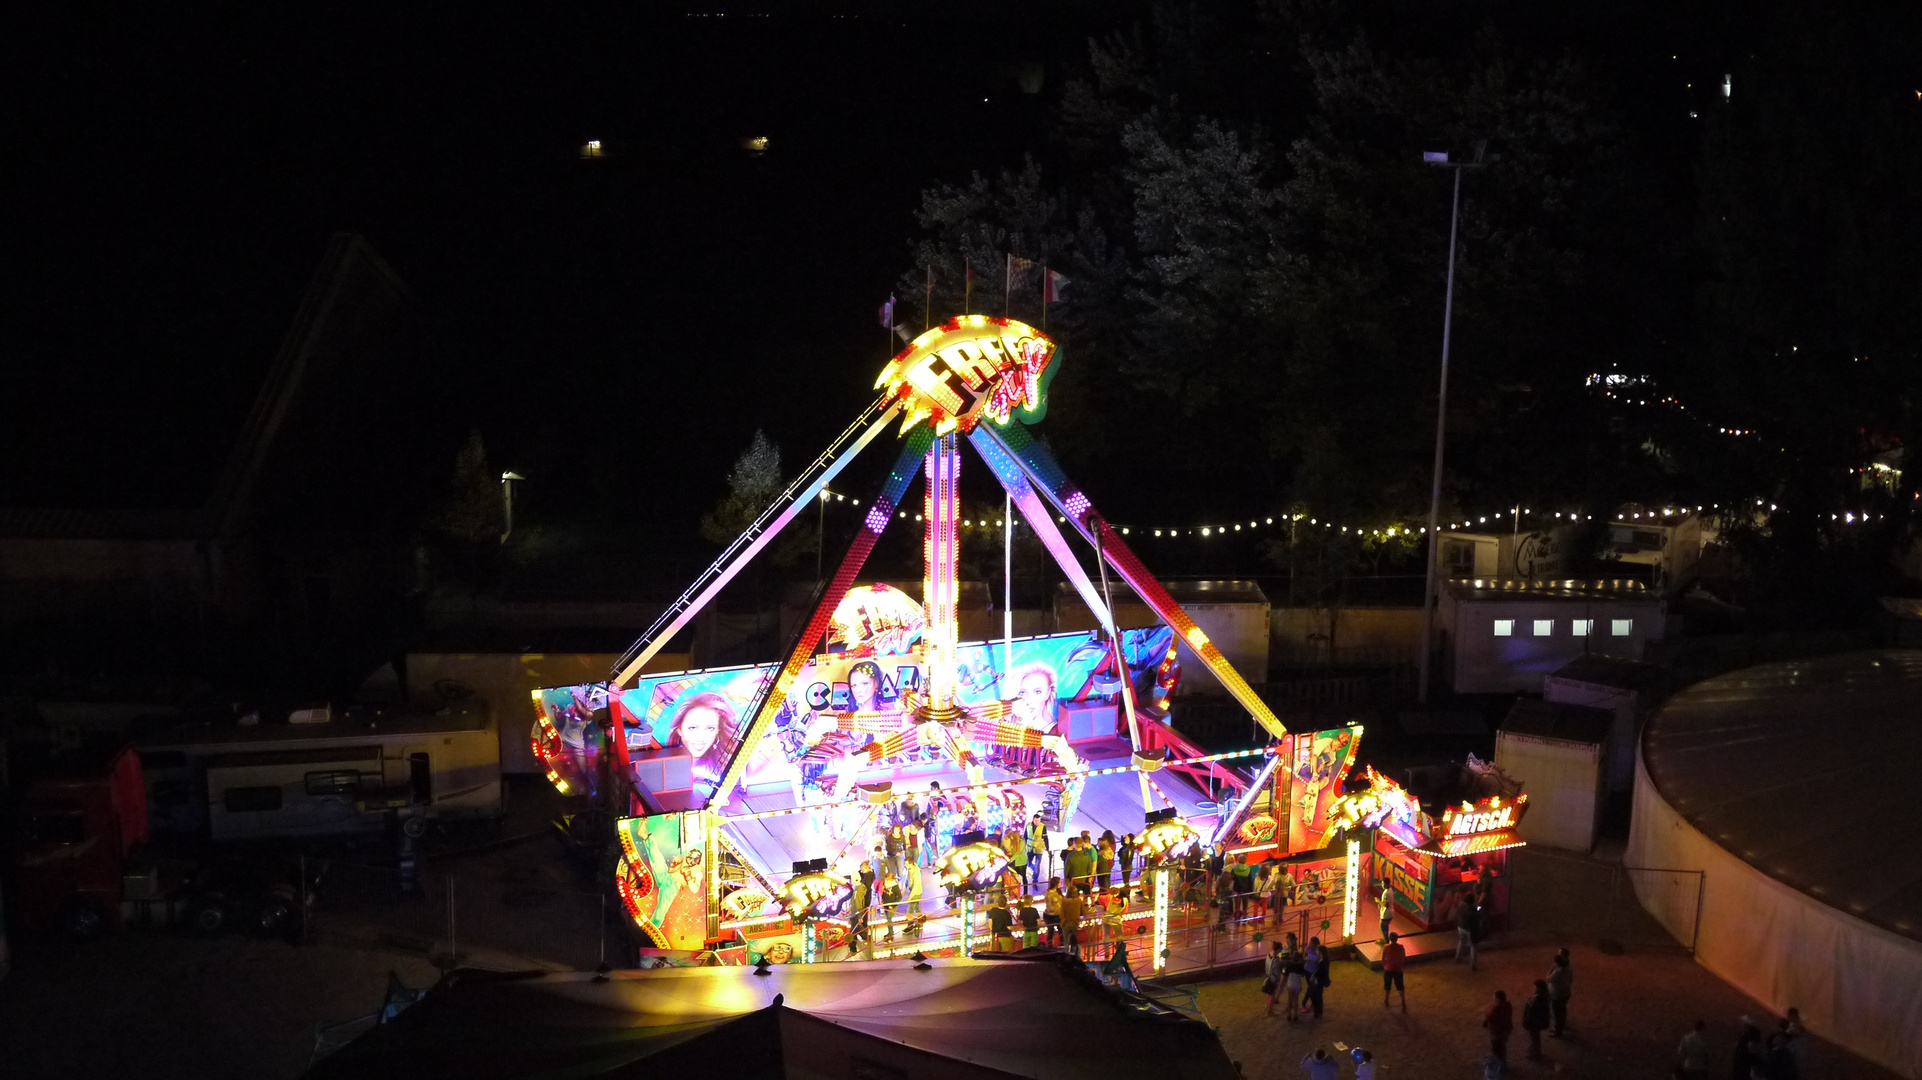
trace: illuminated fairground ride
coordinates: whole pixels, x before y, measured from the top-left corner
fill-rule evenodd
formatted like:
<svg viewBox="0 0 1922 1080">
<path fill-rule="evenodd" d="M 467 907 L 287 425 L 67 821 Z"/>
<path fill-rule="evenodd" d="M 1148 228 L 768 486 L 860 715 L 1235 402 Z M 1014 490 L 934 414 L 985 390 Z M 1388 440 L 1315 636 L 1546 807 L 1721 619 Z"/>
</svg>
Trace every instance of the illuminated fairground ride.
<svg viewBox="0 0 1922 1080">
<path fill-rule="evenodd" d="M 1145 867 L 1166 866 L 1184 850 L 1181 837 L 1267 858 L 1317 850 L 1333 837 L 1327 818 L 1354 760 L 1360 727 L 1293 735 L 1027 431 L 1043 415 L 1058 347 L 1021 321 L 968 314 L 921 335 L 880 372 L 877 398 L 658 619 L 603 683 L 537 691 L 534 750 L 562 792 L 595 795 L 614 806 L 622 855 L 616 885 L 629 914 L 660 956 L 725 963 L 839 958 L 863 934 L 849 899 L 871 888 L 896 900 L 907 950 L 970 949 L 970 931 L 940 935 L 944 917 L 966 926 L 976 888 L 1014 885 L 994 834 L 1042 827 L 1049 851 L 1080 830 L 1138 835 Z M 655 656 L 861 452 L 894 428 L 901 446 L 851 545 L 778 665 L 649 673 Z M 1097 632 L 964 644 L 958 639 L 959 484 L 963 442 L 970 444 L 1094 616 Z M 1205 755 L 1166 724 L 1168 698 L 1179 676 L 1178 646 L 1200 661 L 1275 740 L 1263 749 Z M 925 530 L 922 599 L 856 580 L 883 530 L 911 518 Z M 1118 627 L 1109 586 L 1110 569 L 1160 618 L 1153 628 Z M 1091 547 L 1099 581 L 1089 576 L 1060 525 Z M 920 514 L 902 503 L 917 473 L 926 479 Z M 1158 890 L 1157 934 L 1166 923 L 1166 888 Z"/>
</svg>

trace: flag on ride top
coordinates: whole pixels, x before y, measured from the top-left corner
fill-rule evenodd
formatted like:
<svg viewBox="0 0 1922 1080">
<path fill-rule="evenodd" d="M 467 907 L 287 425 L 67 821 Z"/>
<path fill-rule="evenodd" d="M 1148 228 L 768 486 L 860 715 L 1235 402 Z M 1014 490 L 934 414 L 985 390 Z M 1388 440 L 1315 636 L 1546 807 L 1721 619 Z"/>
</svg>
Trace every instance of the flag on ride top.
<svg viewBox="0 0 1922 1080">
<path fill-rule="evenodd" d="M 879 324 L 885 328 L 893 329 L 894 321 L 894 311 L 897 301 L 895 297 L 891 295 L 888 299 L 879 309 Z"/>
<path fill-rule="evenodd" d="M 1061 301 L 1063 290 L 1072 284 L 1072 280 L 1053 270 L 1049 270 L 1045 272 L 1043 303 L 1052 303 Z"/>
</svg>

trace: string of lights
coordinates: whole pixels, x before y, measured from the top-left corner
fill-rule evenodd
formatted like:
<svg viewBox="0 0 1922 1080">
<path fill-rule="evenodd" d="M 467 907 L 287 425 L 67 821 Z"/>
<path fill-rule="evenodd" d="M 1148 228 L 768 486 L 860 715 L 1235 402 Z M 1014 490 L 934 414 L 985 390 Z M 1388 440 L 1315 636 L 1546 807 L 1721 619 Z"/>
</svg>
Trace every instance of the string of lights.
<svg viewBox="0 0 1922 1080">
<path fill-rule="evenodd" d="M 1190 537 L 1208 539 L 1276 529 L 1301 528 L 1332 530 L 1337 534 L 1385 540 L 1426 534 L 1426 526 L 1403 522 L 1371 525 L 1342 523 L 1301 512 L 1236 521 L 1161 527 L 1113 524 L 1120 535 L 1159 539 Z M 1443 531 L 1476 532 L 1479 525 L 1500 529 L 1505 523 L 1516 529 L 1525 521 L 1532 530 L 1594 519 L 1595 515 L 1571 511 L 1552 511 L 1527 507 L 1510 507 L 1487 514 L 1470 515 L 1442 526 Z M 1703 505 L 1651 508 L 1614 516 L 1610 520 L 1660 522 L 1664 519 L 1680 519 L 1721 510 L 1720 503 Z M 1861 512 L 1831 513 L 1831 520 L 1851 525 L 1882 519 L 1883 515 Z M 963 530 L 1005 528 L 1004 518 L 963 519 Z M 847 502 L 859 507 L 861 499 L 824 489 L 819 496 L 823 502 Z M 897 511 L 898 520 L 923 521 L 923 514 Z M 1779 512 L 1776 505 L 1757 500 L 1757 507 L 1767 505 L 1769 513 Z M 1731 430 L 1729 434 L 1753 434 Z"/>
<path fill-rule="evenodd" d="M 1329 530 L 1337 534 L 1383 540 L 1424 535 L 1427 527 L 1404 522 L 1371 526 L 1340 523 L 1304 513 L 1280 516 L 1265 516 L 1241 522 L 1156 527 L 1112 524 L 1121 535 L 1157 539 L 1229 537 L 1236 534 L 1303 528 Z M 1488 514 L 1472 515 L 1443 524 L 1442 531 L 1474 533 L 1483 525 L 1491 531 L 1526 524 L 1531 531 L 1595 519 L 1595 515 L 1571 511 L 1552 511 L 1527 507 L 1511 507 Z M 1691 506 L 1651 508 L 1610 516 L 1609 521 L 1660 523 L 1721 511 L 1720 503 Z M 1830 515 L 1832 520 L 1850 524 L 1882 519 L 1883 515 L 1864 512 L 1841 512 Z M 962 529 L 1003 529 L 1004 518 L 963 519 Z M 896 516 L 902 520 L 922 521 L 922 515 L 901 510 Z M 1757 501 L 1757 507 L 1766 505 L 1769 513 L 1781 512 L 1776 505 Z M 860 502 L 836 496 L 836 501 Z"/>
</svg>

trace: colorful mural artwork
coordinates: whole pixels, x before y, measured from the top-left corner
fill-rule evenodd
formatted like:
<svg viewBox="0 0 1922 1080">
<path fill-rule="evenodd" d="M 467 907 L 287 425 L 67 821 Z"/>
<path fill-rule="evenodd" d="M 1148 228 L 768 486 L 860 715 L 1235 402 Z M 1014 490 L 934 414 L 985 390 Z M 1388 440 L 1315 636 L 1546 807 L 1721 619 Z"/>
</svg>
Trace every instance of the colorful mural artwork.
<svg viewBox="0 0 1922 1080">
<path fill-rule="evenodd" d="M 1288 776 L 1290 804 L 1287 815 L 1288 837 L 1287 848 L 1291 851 L 1313 850 L 1325 846 L 1334 835 L 1328 824 L 1328 812 L 1342 793 L 1343 782 L 1354 763 L 1354 754 L 1359 742 L 1359 731 L 1345 728 L 1293 736 L 1294 751 Z"/>
<path fill-rule="evenodd" d="M 807 800 L 836 796 L 864 777 L 884 774 L 892 766 L 933 759 L 936 749 L 905 737 L 915 726 L 904 699 L 926 683 L 926 661 L 913 634 L 912 601 L 893 589 L 877 590 L 847 609 L 842 642 L 855 648 L 822 655 L 803 669 L 794 693 L 780 705 L 770 730 L 749 753 L 744 779 L 746 786 L 785 785 Z M 739 744 L 741 720 L 777 672 L 774 664 L 648 675 L 612 698 L 605 683 L 537 691 L 536 746 L 548 728 L 556 729 L 544 762 L 552 775 L 578 791 L 594 777 L 600 739 L 590 702 L 601 701 L 599 716 L 612 715 L 623 727 L 636 783 L 652 795 L 687 793 L 689 807 L 703 805 Z M 1008 702 L 1001 722 L 973 724 L 974 752 L 984 757 L 1003 746 L 1040 748 L 1039 736 L 1076 735 L 1062 729 L 1063 708 L 1116 703 L 1121 688 L 1111 648 L 1090 634 L 1066 634 L 1014 640 L 1011 669 L 1004 672 L 1002 642 L 970 643 L 957 649 L 956 700 L 966 706 Z M 1164 697 L 1180 670 L 1167 661 L 1174 639 L 1165 626 L 1122 631 L 1122 652 L 1140 698 Z M 1125 726 L 1111 718 L 1107 730 L 1125 738 Z"/>
<path fill-rule="evenodd" d="M 617 891 L 637 926 L 660 949 L 701 949 L 707 940 L 707 905 L 706 826 L 703 813 L 690 812 L 621 819 L 616 825 L 623 857 L 617 871 Z"/>
</svg>

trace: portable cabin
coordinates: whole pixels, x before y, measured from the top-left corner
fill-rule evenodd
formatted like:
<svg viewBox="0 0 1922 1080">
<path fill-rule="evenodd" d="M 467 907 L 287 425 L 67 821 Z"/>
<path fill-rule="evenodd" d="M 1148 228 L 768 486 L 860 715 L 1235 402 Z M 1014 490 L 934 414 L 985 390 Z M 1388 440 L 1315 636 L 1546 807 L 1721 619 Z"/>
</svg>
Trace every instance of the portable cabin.
<svg viewBox="0 0 1922 1080">
<path fill-rule="evenodd" d="M 1641 660 L 1647 643 L 1662 639 L 1665 624 L 1663 598 L 1640 582 L 1624 579 L 1535 581 L 1472 578 L 1448 580 L 1439 598 L 1442 668 L 1456 693 L 1541 693 L 1545 677 L 1579 657 L 1596 655 Z"/>
<path fill-rule="evenodd" d="M 318 722 L 180 726 L 141 740 L 140 748 L 155 831 L 204 832 L 216 840 L 342 834 L 381 830 L 389 810 L 418 806 L 427 817 L 449 820 L 499 817 L 501 809 L 500 756 L 489 709 L 485 702 L 470 701 L 430 713 L 370 708 L 313 711 Z"/>
</svg>

